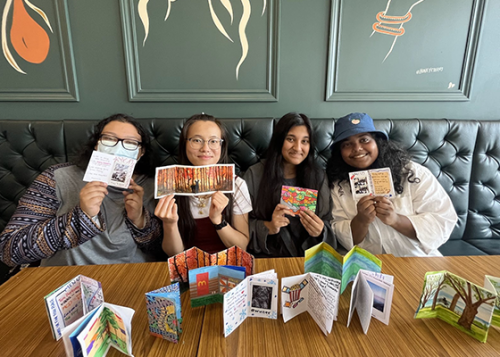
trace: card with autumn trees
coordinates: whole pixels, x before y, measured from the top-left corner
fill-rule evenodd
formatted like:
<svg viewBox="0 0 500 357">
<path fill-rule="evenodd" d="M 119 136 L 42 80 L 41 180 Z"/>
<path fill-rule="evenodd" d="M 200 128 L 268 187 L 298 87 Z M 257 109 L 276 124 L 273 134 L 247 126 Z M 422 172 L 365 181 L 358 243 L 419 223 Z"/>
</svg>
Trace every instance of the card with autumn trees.
<svg viewBox="0 0 500 357">
<path fill-rule="evenodd" d="M 193 166 L 175 165 L 160 167 L 156 167 L 155 186 L 155 198 L 159 198 L 171 194 L 191 196 L 202 194 L 209 194 L 218 191 L 225 193 L 234 193 L 234 164 L 219 164 L 217 165 Z"/>
<path fill-rule="evenodd" d="M 426 272 L 423 290 L 419 305 L 414 318 L 438 318 L 461 330 L 476 339 L 482 342 L 486 342 L 488 332 L 491 322 L 497 296 L 497 294 L 487 289 L 483 288 L 447 271 L 440 271 L 436 272 Z"/>
</svg>

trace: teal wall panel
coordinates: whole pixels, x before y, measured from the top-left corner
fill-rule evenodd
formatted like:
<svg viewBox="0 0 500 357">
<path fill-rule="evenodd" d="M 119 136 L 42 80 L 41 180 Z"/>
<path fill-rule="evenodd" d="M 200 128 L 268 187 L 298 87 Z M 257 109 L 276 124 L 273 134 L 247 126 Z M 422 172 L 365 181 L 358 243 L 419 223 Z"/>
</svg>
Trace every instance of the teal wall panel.
<svg viewBox="0 0 500 357">
<path fill-rule="evenodd" d="M 376 118 L 441 118 L 472 119 L 500 119 L 500 102 L 498 98 L 500 83 L 500 1 L 485 0 L 483 19 L 476 52 L 474 73 L 471 80 L 469 100 L 461 102 L 397 101 L 325 101 L 327 94 L 327 79 L 331 0 L 302 1 L 298 0 L 280 0 L 279 5 L 279 50 L 277 90 L 279 94 L 278 101 L 272 102 L 134 102 L 129 100 L 120 0 L 90 0 L 82 1 L 68 0 L 68 9 L 80 98 L 80 102 L 0 102 L 0 119 L 99 119 L 116 112 L 124 112 L 137 117 L 186 117 L 202 111 L 222 117 L 278 117 L 289 111 L 301 111 L 315 118 L 328 117 L 338 117 L 353 111 L 364 111 Z M 210 16 L 207 1 L 189 0 L 178 0 L 171 4 L 179 6 L 181 2 L 196 2 L 202 16 Z M 170 26 L 163 21 L 165 12 L 154 13 L 158 26 Z M 378 2 L 377 8 L 386 6 L 387 0 L 371 0 L 370 3 Z M 155 6 L 165 6 L 166 1 L 149 0 Z M 193 32 L 199 24 L 193 19 L 184 19 L 188 23 L 192 22 Z M 263 1 L 251 1 L 253 7 L 259 8 Z M 5 77 L 0 71 L 0 81 Z M 173 32 L 171 36 L 182 36 Z M 234 71 L 234 64 L 229 69 Z M 454 37 L 446 40 L 452 42 Z"/>
</svg>

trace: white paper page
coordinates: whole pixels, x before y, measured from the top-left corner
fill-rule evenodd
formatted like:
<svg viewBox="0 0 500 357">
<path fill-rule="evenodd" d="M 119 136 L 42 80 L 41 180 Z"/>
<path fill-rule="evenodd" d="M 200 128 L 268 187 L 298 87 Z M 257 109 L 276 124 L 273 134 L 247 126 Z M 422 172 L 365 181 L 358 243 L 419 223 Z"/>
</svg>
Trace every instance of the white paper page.
<svg viewBox="0 0 500 357">
<path fill-rule="evenodd" d="M 70 339 L 69 338 L 72 332 L 76 330 L 85 319 L 87 316 L 85 315 L 80 318 L 68 326 L 64 328 L 61 332 L 62 337 L 66 353 L 66 357 L 74 357 L 74 353 L 72 344 Z"/>
<path fill-rule="evenodd" d="M 358 283 L 360 278 L 359 278 L 361 274 L 360 274 L 358 270 L 358 274 L 357 274 L 355 279 L 353 282 L 351 291 L 350 304 L 348 316 L 347 327 L 349 327 L 354 311 L 356 308 L 356 298 L 358 291 Z"/>
<path fill-rule="evenodd" d="M 353 198 L 356 202 L 363 197 L 369 195 L 372 191 L 370 184 L 370 179 L 368 171 L 359 171 L 355 172 L 350 172 L 349 175 L 350 182 Z"/>
<path fill-rule="evenodd" d="M 393 284 L 394 276 L 366 270 L 362 269 L 358 271 L 362 272 L 365 276 L 371 276 L 388 284 Z"/>
<path fill-rule="evenodd" d="M 310 276 L 309 274 L 300 275 L 282 278 L 281 282 L 281 310 L 283 315 L 283 319 L 285 323 L 289 320 L 307 310 L 307 300 Z"/>
<path fill-rule="evenodd" d="M 224 295 L 224 299 L 223 308 L 224 314 L 223 318 L 224 322 L 224 336 L 227 337 L 245 320 L 248 314 L 247 306 L 248 300 L 248 278 L 247 278 L 241 282 L 234 288 Z"/>
<path fill-rule="evenodd" d="M 95 280 L 82 275 L 80 275 L 81 283 L 82 285 L 81 290 L 82 294 L 82 298 L 84 302 L 84 314 L 88 313 L 99 306 L 104 302 L 104 299 L 102 290 L 101 283 Z"/>
<path fill-rule="evenodd" d="M 360 320 L 362 328 L 364 333 L 367 334 L 371 320 L 373 302 L 374 296 L 373 292 L 370 287 L 363 274 L 359 274 L 359 279 L 357 292 L 355 300 L 356 310 Z"/>
<path fill-rule="evenodd" d="M 392 304 L 392 299 L 394 288 L 394 284 L 389 284 L 374 277 L 369 275 L 363 274 L 363 275 L 370 287 L 374 295 L 373 302 L 372 316 L 387 325 L 389 324 L 391 308 Z"/>
<path fill-rule="evenodd" d="M 308 297 L 308 311 L 325 335 L 331 332 L 333 322 L 336 317 L 335 313 L 337 309 L 336 305 L 338 301 L 340 286 L 340 280 L 335 279 L 318 274 L 310 273 L 311 278 L 310 281 L 310 285 Z"/>
<path fill-rule="evenodd" d="M 108 154 L 96 151 L 93 151 L 91 158 L 89 162 L 84 176 L 83 181 L 88 182 L 97 181 L 104 182 L 111 186 L 122 188 L 128 188 L 134 169 L 135 165 L 137 161 L 133 159 Z"/>
</svg>

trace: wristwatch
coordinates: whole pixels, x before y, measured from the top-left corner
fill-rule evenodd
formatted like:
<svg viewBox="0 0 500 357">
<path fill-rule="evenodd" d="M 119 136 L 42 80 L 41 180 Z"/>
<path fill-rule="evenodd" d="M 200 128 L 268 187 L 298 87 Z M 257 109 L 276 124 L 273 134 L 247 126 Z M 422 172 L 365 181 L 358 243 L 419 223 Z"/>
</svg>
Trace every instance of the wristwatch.
<svg viewBox="0 0 500 357">
<path fill-rule="evenodd" d="M 216 230 L 220 230 L 225 227 L 227 226 L 227 221 L 226 223 L 225 219 L 222 219 L 221 223 L 217 224 L 213 224 L 213 225 L 215 229 Z"/>
</svg>

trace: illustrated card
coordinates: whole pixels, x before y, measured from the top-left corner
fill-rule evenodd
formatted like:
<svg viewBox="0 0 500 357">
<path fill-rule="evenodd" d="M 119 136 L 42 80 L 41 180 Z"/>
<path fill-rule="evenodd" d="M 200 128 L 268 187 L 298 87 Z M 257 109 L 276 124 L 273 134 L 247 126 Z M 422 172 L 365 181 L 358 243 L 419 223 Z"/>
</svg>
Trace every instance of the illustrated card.
<svg viewBox="0 0 500 357">
<path fill-rule="evenodd" d="M 494 310 L 497 294 L 470 282 L 465 279 L 446 271 L 426 272 L 420 303 L 415 314 L 415 318 L 438 318 L 455 327 L 483 343 L 486 341 Z"/>
<path fill-rule="evenodd" d="M 190 290 L 191 306 L 195 307 L 207 305 L 214 303 L 222 303 L 224 294 L 236 287 L 246 276 L 246 270 L 244 267 L 232 266 L 209 266 L 195 269 L 189 270 L 189 286 Z"/>
<path fill-rule="evenodd" d="M 130 180 L 133 174 L 137 161 L 133 159 L 109 154 L 96 151 L 93 151 L 91 158 L 89 162 L 84 176 L 83 181 L 87 182 L 98 181 L 107 183 L 108 185 L 120 188 L 128 188 L 130 184 Z"/>
<path fill-rule="evenodd" d="M 277 303 L 278 305 L 277 289 L 278 279 L 275 271 L 271 270 L 248 277 L 241 282 L 234 288 L 224 295 L 224 304 L 223 308 L 224 314 L 224 336 L 227 337 L 248 317 L 261 317 L 273 319 L 277 319 Z"/>
<path fill-rule="evenodd" d="M 305 188 L 290 186 L 282 186 L 281 197 L 281 203 L 287 206 L 296 213 L 303 207 L 313 212 L 316 211 L 318 191 L 316 190 Z"/>
<path fill-rule="evenodd" d="M 391 198 L 395 197 L 395 192 L 390 168 L 383 168 L 381 169 L 377 169 L 361 171 L 351 172 L 349 174 L 351 189 L 354 200 L 358 201 L 358 200 L 367 195 L 380 196 Z"/>
<path fill-rule="evenodd" d="M 62 336 L 61 331 L 67 326 L 71 324 L 102 304 L 104 301 L 101 283 L 85 276 L 79 275 L 44 297 L 46 307 L 49 320 L 54 338 L 58 341 Z"/>
<path fill-rule="evenodd" d="M 204 194 L 211 194 L 219 191 L 225 193 L 234 193 L 235 168 L 234 164 L 218 164 L 216 165 L 195 166 L 175 165 L 165 166 L 156 168 L 155 183 L 155 197 L 157 199 L 170 194 L 189 196 Z"/>
<path fill-rule="evenodd" d="M 500 327 L 500 278 L 487 275 L 485 277 L 485 288 L 497 294 L 496 302 L 495 303 L 495 307 L 491 323 L 493 326 Z"/>
<path fill-rule="evenodd" d="M 182 329 L 182 320 L 181 303 L 179 283 L 177 283 L 146 293 L 146 299 L 149 327 L 151 335 L 162 338 L 175 343 L 178 343 Z"/>
</svg>

